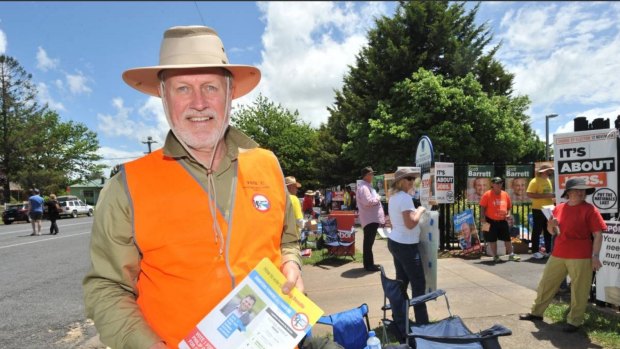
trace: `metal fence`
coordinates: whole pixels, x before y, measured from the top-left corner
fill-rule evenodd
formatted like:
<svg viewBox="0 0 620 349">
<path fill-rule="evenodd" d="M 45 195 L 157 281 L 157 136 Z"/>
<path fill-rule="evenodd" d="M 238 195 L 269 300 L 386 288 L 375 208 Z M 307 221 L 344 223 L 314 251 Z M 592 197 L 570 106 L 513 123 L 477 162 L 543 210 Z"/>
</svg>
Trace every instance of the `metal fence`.
<svg viewBox="0 0 620 349">
<path fill-rule="evenodd" d="M 452 204 L 438 204 L 440 237 L 439 246 L 441 250 L 448 250 L 458 248 L 458 239 L 453 224 L 453 216 L 467 209 L 471 209 L 474 214 L 475 219 L 479 232 L 480 230 L 480 208 L 478 204 L 467 202 L 467 191 L 468 164 L 455 164 L 455 168 L 454 172 L 455 178 L 455 202 Z M 531 203 L 517 203 L 513 205 L 512 213 L 515 218 L 514 226 L 519 230 L 520 238 L 530 240 L 531 229 L 530 222 L 528 218 L 531 212 Z M 506 164 L 492 164 L 495 169 L 495 176 L 504 177 Z M 534 163 L 522 164 L 523 165 L 531 165 L 534 169 Z M 482 233 L 480 238 L 483 239 Z"/>
</svg>

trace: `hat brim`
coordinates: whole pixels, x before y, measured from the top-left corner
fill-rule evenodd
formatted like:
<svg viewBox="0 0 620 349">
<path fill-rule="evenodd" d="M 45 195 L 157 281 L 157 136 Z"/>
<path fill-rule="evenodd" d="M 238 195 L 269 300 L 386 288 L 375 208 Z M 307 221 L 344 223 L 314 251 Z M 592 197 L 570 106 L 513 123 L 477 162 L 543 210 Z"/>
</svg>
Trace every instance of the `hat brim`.
<svg viewBox="0 0 620 349">
<path fill-rule="evenodd" d="M 566 198 L 569 190 L 578 189 L 585 190 L 586 192 L 586 196 L 589 195 L 593 194 L 595 190 L 596 189 L 588 186 L 584 186 L 578 185 L 566 190 L 562 193 L 561 198 Z"/>
<path fill-rule="evenodd" d="M 122 75 L 123 80 L 130 86 L 141 92 L 152 96 L 159 97 L 159 88 L 160 82 L 158 74 L 163 70 L 174 69 L 211 68 L 222 68 L 230 71 L 233 76 L 233 80 L 234 92 L 231 99 L 235 99 L 245 95 L 254 89 L 260 81 L 261 77 L 260 70 L 255 67 L 246 65 L 216 64 L 185 64 L 181 65 L 164 65 L 148 67 L 142 67 L 126 70 Z"/>
<path fill-rule="evenodd" d="M 408 173 L 398 177 L 395 177 L 394 180 L 395 182 L 405 178 L 415 178 L 413 179 L 420 177 L 420 175 L 419 174 L 414 172 L 415 173 Z"/>
<path fill-rule="evenodd" d="M 541 173 L 548 171 L 554 171 L 556 170 L 552 167 L 548 167 L 550 168 L 540 169 L 536 172 Z"/>
</svg>

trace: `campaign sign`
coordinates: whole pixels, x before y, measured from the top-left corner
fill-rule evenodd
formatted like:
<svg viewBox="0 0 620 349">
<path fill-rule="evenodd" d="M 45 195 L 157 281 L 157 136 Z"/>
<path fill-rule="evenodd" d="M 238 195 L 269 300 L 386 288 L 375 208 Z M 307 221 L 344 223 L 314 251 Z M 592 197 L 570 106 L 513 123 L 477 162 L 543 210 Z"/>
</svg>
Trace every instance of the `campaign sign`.
<svg viewBox="0 0 620 349">
<path fill-rule="evenodd" d="M 616 213 L 618 209 L 617 161 L 618 162 L 616 145 L 619 132 L 615 129 L 602 129 L 554 135 L 555 181 L 556 202 L 566 201 L 560 198 L 566 187 L 566 182 L 572 178 L 583 178 L 587 184 L 595 188 L 595 192 L 585 199 L 592 203 L 603 213 Z"/>
</svg>

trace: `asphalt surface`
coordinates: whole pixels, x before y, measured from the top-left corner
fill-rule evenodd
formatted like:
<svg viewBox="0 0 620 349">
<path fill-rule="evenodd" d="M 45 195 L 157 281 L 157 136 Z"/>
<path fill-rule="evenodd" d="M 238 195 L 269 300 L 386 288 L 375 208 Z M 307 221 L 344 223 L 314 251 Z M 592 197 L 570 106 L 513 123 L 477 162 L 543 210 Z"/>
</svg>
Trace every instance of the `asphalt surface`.
<svg viewBox="0 0 620 349">
<path fill-rule="evenodd" d="M 96 334 L 94 327 L 85 317 L 82 299 L 81 281 L 89 266 L 88 251 L 92 218 L 87 216 L 74 219 L 62 219 L 58 221 L 60 235 L 49 235 L 49 221 L 43 221 L 42 236 L 30 236 L 32 229 L 29 223 L 14 223 L 10 225 L 0 225 L 0 294 L 0 348 L 52 348 L 90 348 L 86 343 Z"/>
</svg>

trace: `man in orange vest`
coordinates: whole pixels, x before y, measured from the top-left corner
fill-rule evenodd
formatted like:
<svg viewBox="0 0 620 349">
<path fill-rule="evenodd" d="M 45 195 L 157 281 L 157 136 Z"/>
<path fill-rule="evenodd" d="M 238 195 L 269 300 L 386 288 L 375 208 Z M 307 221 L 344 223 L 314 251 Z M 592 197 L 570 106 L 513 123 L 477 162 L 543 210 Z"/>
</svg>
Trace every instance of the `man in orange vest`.
<svg viewBox="0 0 620 349">
<path fill-rule="evenodd" d="M 194 326 L 220 302 L 254 267 L 263 257 L 267 257 L 283 272 L 287 281 L 281 290 L 286 295 L 295 286 L 303 292 L 298 230 L 279 162 L 272 152 L 259 148 L 255 142 L 229 124 L 232 100 L 250 92 L 260 81 L 260 70 L 251 66 L 230 64 L 219 36 L 213 29 L 203 26 L 172 27 L 164 33 L 158 66 L 131 69 L 123 72 L 123 79 L 130 86 L 148 95 L 160 97 L 171 129 L 162 148 L 134 161 L 125 164 L 103 189 L 97 205 L 90 246 L 91 266 L 83 282 L 87 316 L 94 320 L 102 342 L 113 348 L 175 348 Z"/>
</svg>

